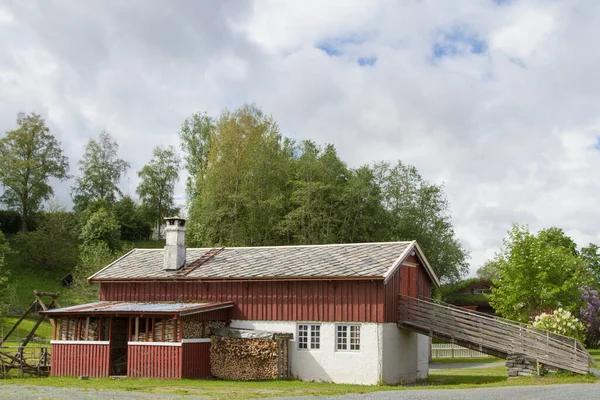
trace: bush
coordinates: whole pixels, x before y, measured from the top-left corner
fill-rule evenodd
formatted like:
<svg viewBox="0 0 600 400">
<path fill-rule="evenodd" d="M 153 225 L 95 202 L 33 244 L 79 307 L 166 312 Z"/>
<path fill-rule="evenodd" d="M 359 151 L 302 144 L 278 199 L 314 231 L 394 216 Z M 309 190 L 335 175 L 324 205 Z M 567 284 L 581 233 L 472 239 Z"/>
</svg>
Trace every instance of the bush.
<svg viewBox="0 0 600 400">
<path fill-rule="evenodd" d="M 596 348 L 600 347 L 600 301 L 598 291 L 587 286 L 582 289 L 582 297 L 584 304 L 580 311 L 583 322 L 587 325 L 587 331 L 585 339 L 585 343 L 587 347 Z"/>
<path fill-rule="evenodd" d="M 532 325 L 535 328 L 549 331 L 558 334 L 574 338 L 583 342 L 585 337 L 586 329 L 584 324 L 580 321 L 569 311 L 560 308 L 551 313 L 543 313 L 535 317 Z"/>
</svg>

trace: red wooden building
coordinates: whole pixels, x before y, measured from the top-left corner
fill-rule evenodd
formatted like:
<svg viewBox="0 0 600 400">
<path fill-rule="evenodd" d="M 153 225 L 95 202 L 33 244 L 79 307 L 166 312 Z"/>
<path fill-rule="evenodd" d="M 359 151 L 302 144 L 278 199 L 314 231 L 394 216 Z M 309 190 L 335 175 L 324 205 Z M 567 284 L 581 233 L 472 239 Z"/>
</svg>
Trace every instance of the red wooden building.
<svg viewBox="0 0 600 400">
<path fill-rule="evenodd" d="M 171 378 L 204 377 L 209 375 L 209 327 L 228 324 L 232 327 L 291 333 L 295 336 L 289 344 L 291 375 L 304 380 L 373 384 L 381 382 L 395 383 L 427 377 L 430 338 L 398 328 L 398 294 L 429 297 L 432 287 L 440 284 L 416 241 L 406 242 L 297 246 L 186 249 L 184 245 L 185 221 L 174 217 L 167 222 L 165 249 L 135 249 L 90 277 L 90 283 L 100 284 L 101 302 L 49 311 L 48 316 L 60 320 L 53 345 L 52 374 L 56 376 L 79 375 L 99 376 L 118 375 Z"/>
</svg>

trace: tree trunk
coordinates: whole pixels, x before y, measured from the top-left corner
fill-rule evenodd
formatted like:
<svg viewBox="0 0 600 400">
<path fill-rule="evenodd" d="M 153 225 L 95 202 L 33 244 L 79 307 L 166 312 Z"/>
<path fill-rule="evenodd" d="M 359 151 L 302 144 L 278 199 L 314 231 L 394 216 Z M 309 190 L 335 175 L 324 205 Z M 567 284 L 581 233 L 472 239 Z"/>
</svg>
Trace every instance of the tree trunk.
<svg viewBox="0 0 600 400">
<path fill-rule="evenodd" d="M 27 222 L 28 216 L 28 212 L 27 207 L 25 203 L 23 203 L 22 206 L 22 213 L 21 230 L 23 233 L 27 233 L 28 231 Z"/>
</svg>

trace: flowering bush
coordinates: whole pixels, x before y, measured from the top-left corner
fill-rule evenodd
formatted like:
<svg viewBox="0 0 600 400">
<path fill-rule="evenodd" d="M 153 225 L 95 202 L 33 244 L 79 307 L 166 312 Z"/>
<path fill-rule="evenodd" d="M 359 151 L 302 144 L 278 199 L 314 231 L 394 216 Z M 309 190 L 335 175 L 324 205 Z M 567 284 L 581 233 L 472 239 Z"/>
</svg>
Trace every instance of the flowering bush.
<svg viewBox="0 0 600 400">
<path fill-rule="evenodd" d="M 587 327 L 587 332 L 585 340 L 586 346 L 596 348 L 600 346 L 600 301 L 598 291 L 592 289 L 587 286 L 582 289 L 582 300 L 584 301 L 584 305 L 580 310 L 581 318 Z"/>
<path fill-rule="evenodd" d="M 580 321 L 569 311 L 560 308 L 551 313 L 543 313 L 535 317 L 532 325 L 534 328 L 546 330 L 555 333 L 575 338 L 581 341 L 583 341 L 585 337 L 586 328 L 584 324 Z"/>
</svg>

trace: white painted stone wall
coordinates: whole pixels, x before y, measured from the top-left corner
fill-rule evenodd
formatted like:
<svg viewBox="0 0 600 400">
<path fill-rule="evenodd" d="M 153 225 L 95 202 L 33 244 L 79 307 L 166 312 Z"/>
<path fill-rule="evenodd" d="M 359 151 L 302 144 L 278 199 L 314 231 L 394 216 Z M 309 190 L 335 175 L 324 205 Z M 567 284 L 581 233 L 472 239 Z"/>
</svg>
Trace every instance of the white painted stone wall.
<svg viewBox="0 0 600 400">
<path fill-rule="evenodd" d="M 231 328 L 253 329 L 277 332 L 293 333 L 294 337 L 289 344 L 290 365 L 292 376 L 301 380 L 374 385 L 383 382 L 391 384 L 414 381 L 418 377 L 422 377 L 423 369 L 426 377 L 428 365 L 428 346 L 426 359 L 418 359 L 418 354 L 425 354 L 424 350 L 420 351 L 419 346 L 426 342 L 417 338 L 421 335 L 399 329 L 396 324 L 361 323 L 361 351 L 336 351 L 336 323 L 328 322 L 314 322 L 321 324 L 321 348 L 317 350 L 297 349 L 297 322 L 281 321 L 254 321 L 232 320 Z"/>
</svg>

